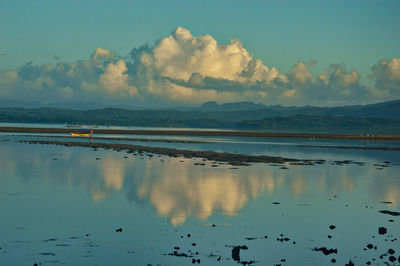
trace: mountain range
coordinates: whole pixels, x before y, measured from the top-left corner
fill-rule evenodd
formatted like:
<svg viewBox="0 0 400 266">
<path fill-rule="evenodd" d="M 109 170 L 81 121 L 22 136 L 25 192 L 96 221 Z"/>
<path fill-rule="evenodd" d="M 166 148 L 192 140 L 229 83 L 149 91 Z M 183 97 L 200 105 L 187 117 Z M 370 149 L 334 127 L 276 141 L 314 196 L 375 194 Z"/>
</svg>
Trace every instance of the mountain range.
<svg viewBox="0 0 400 266">
<path fill-rule="evenodd" d="M 333 107 L 296 106 L 288 107 L 278 105 L 274 106 L 266 106 L 262 104 L 250 102 L 240 102 L 219 104 L 215 102 L 207 102 L 198 107 L 182 108 L 136 109 L 137 110 L 118 108 L 99 108 L 88 110 L 80 110 L 72 108 L 57 108 L 53 107 L 39 108 L 0 107 L 0 122 L 39 123 L 57 123 L 138 126 L 163 127 L 184 127 L 217 128 L 255 129 L 272 130 L 298 130 L 305 131 L 332 130 L 341 131 L 352 130 L 382 132 L 392 132 L 400 134 L 400 100 L 396 100 L 374 104 Z"/>
</svg>

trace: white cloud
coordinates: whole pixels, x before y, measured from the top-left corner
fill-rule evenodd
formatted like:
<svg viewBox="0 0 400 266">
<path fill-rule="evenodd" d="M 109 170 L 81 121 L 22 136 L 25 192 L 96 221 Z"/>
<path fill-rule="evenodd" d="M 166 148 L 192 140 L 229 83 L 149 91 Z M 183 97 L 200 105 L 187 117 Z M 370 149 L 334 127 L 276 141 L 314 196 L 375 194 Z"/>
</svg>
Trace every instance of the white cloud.
<svg viewBox="0 0 400 266">
<path fill-rule="evenodd" d="M 293 87 L 303 86 L 308 84 L 311 82 L 312 76 L 313 76 L 309 70 L 307 65 L 303 62 L 299 62 L 289 71 L 288 75 L 288 79 L 289 78 Z"/>
<path fill-rule="evenodd" d="M 100 47 L 99 47 L 92 53 L 91 57 L 91 61 L 99 63 L 102 60 L 108 60 L 114 57 L 114 53 L 113 53 L 109 50 L 104 49 Z"/>
<path fill-rule="evenodd" d="M 245 101 L 253 101 L 268 104 L 293 104 L 297 105 L 312 104 L 343 104 L 400 97 L 400 58 L 385 59 L 378 62 L 372 69 L 372 77 L 376 82 L 375 88 L 368 88 L 360 84 L 361 77 L 355 69 L 349 70 L 342 64 L 333 64 L 323 72 L 312 74 L 309 68 L 316 64 L 315 60 L 297 63 L 286 73 L 282 73 L 275 67 L 270 67 L 251 55 L 239 40 L 232 39 L 228 44 L 220 44 L 211 35 L 193 36 L 189 30 L 179 27 L 168 36 L 159 40 L 153 47 L 145 46 L 133 49 L 127 57 L 121 57 L 109 50 L 97 47 L 87 60 L 81 60 L 73 62 L 59 62 L 55 64 L 35 65 L 31 62 L 15 70 L 0 72 L 0 97 L 17 97 L 40 101 L 45 95 L 48 100 L 60 101 L 64 99 L 77 100 L 99 100 L 106 102 L 111 99 L 126 102 L 132 101 L 146 103 L 157 102 L 163 104 L 179 103 L 187 105 L 196 104 L 211 100 L 220 102 Z"/>
<path fill-rule="evenodd" d="M 271 82 L 280 76 L 276 68 L 270 69 L 259 60 L 254 60 L 247 50 L 244 48 L 239 40 L 232 40 L 228 45 L 218 44 L 216 40 L 209 35 L 200 36 L 198 37 L 194 36 L 186 29 L 179 27 L 169 36 L 160 40 L 153 49 L 151 54 L 144 55 L 145 59 L 146 65 L 154 67 L 161 75 L 173 79 L 188 81 L 194 73 L 198 73 L 205 77 L 242 82 L 248 81 Z"/>
<path fill-rule="evenodd" d="M 114 63 L 110 63 L 107 67 L 105 73 L 100 76 L 99 80 L 106 90 L 108 92 L 112 94 L 117 94 L 124 97 L 131 97 L 137 95 L 137 87 L 129 85 L 129 75 L 125 73 L 127 70 L 126 64 L 123 60 L 119 60 Z"/>
</svg>

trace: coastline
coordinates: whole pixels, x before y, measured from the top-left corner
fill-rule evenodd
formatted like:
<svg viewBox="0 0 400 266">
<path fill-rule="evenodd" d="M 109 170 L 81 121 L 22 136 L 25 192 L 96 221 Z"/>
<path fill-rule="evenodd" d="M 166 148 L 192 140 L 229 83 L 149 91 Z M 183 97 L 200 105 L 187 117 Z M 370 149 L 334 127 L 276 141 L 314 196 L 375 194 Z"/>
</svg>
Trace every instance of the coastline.
<svg viewBox="0 0 400 266">
<path fill-rule="evenodd" d="M 400 140 L 400 136 L 390 135 L 362 135 L 340 134 L 324 134 L 316 133 L 318 134 L 308 133 L 272 133 L 260 131 L 218 131 L 206 130 L 202 131 L 188 130 L 141 130 L 119 129 L 93 129 L 93 134 L 101 134 L 134 135 L 141 135 L 180 136 L 199 136 L 222 137 L 246 137 L 269 138 L 290 138 L 323 139 L 343 139 L 376 140 Z M 0 133 L 43 133 L 64 134 L 68 134 L 72 132 L 81 134 L 90 133 L 90 129 L 50 128 L 15 127 L 0 127 Z"/>
</svg>

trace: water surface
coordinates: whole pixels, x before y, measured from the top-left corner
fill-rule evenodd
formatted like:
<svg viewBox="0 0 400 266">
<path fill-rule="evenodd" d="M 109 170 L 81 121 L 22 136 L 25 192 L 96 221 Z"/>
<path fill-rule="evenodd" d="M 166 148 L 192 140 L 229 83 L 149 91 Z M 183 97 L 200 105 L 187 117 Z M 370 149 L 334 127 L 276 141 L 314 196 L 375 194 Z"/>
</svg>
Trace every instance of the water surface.
<svg viewBox="0 0 400 266">
<path fill-rule="evenodd" d="M 342 266 L 350 260 L 357 264 L 389 262 L 389 255 L 380 256 L 392 248 L 397 258 L 400 254 L 399 244 L 400 234 L 399 217 L 382 214 L 380 210 L 399 212 L 400 195 L 399 152 L 393 151 L 350 150 L 299 148 L 289 139 L 269 142 L 236 139 L 209 144 L 155 143 L 150 145 L 171 147 L 285 156 L 299 159 L 310 158 L 327 160 L 326 164 L 310 166 L 276 166 L 265 164 L 238 167 L 206 161 L 200 158 L 188 159 L 154 155 L 136 155 L 110 150 L 60 146 L 19 143 L 21 136 L 0 136 L 0 207 L 2 211 L 0 222 L 0 265 L 62 264 L 77 265 L 124 265 L 137 264 L 188 265 L 194 259 L 205 265 L 233 265 L 232 248 L 245 245 L 248 249 L 240 249 L 240 262 L 254 261 L 254 265 L 327 265 L 333 259 Z M 312 250 L 320 247 L 337 249 L 337 253 L 326 256 L 321 252 Z M 334 160 L 353 160 L 364 164 L 334 164 Z M 377 234 L 380 226 L 388 230 L 384 235 Z M 376 249 L 368 249 L 370 242 Z"/>
</svg>

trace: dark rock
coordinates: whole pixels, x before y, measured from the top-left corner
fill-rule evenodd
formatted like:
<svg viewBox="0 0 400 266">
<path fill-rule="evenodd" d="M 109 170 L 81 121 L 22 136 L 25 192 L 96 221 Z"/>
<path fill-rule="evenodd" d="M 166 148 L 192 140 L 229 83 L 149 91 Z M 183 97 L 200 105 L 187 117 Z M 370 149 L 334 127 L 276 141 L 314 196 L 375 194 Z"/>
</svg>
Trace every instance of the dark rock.
<svg viewBox="0 0 400 266">
<path fill-rule="evenodd" d="M 334 258 L 332 258 L 331 261 L 332 263 L 336 263 L 336 259 Z"/>
<path fill-rule="evenodd" d="M 274 202 L 271 204 L 278 205 L 281 203 L 279 202 Z"/>
<path fill-rule="evenodd" d="M 190 245 L 195 246 L 196 246 L 196 243 L 193 243 Z"/>
<path fill-rule="evenodd" d="M 400 216 L 400 212 L 395 212 L 387 210 L 381 210 L 383 211 L 378 211 L 381 213 L 390 215 L 395 216 Z"/>
<path fill-rule="evenodd" d="M 41 242 L 53 242 L 59 240 L 56 238 L 52 238 L 44 240 Z"/>
<path fill-rule="evenodd" d="M 390 256 L 389 259 L 390 262 L 395 262 L 396 261 L 396 257 L 392 256 Z"/>
<path fill-rule="evenodd" d="M 122 228 L 118 228 L 117 230 L 116 228 L 116 232 L 122 232 Z"/>
<path fill-rule="evenodd" d="M 242 246 L 234 246 L 232 250 L 232 259 L 235 261 L 240 263 L 240 251 L 241 249 L 246 250 L 248 249 L 248 247 L 244 245 Z"/>
<path fill-rule="evenodd" d="M 164 255 L 174 256 L 179 257 L 194 257 L 185 253 L 178 253 L 177 250 L 174 250 L 173 253 L 165 254 Z"/>
<path fill-rule="evenodd" d="M 392 249 L 389 249 L 388 252 L 390 255 L 394 254 L 396 252 Z"/>
<path fill-rule="evenodd" d="M 368 249 L 372 249 L 373 247 L 373 245 L 372 244 L 368 244 L 367 247 Z"/>
<path fill-rule="evenodd" d="M 350 259 L 349 261 L 346 265 L 345 263 L 345 266 L 354 266 L 354 264 Z"/>
<path fill-rule="evenodd" d="M 324 256 L 325 254 L 326 256 L 334 253 L 337 254 L 338 250 L 337 252 L 337 249 L 327 249 L 326 247 L 322 247 L 320 248 L 314 248 L 313 251 L 319 251 L 323 252 Z"/>
<path fill-rule="evenodd" d="M 383 235 L 387 233 L 387 229 L 384 227 L 379 227 L 378 232 L 380 235 Z"/>
<path fill-rule="evenodd" d="M 336 226 L 332 225 L 331 225 L 328 227 L 332 230 L 336 228 Z"/>
<path fill-rule="evenodd" d="M 328 235 L 328 238 L 331 239 L 333 237 L 330 235 Z"/>
<path fill-rule="evenodd" d="M 191 236 L 191 234 L 187 234 L 187 237 L 190 238 Z"/>
</svg>

